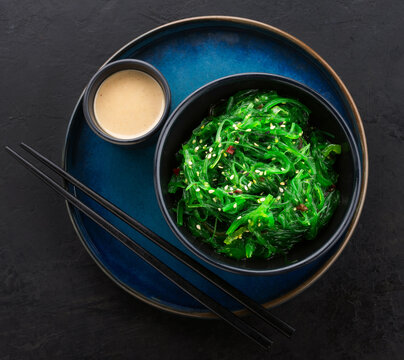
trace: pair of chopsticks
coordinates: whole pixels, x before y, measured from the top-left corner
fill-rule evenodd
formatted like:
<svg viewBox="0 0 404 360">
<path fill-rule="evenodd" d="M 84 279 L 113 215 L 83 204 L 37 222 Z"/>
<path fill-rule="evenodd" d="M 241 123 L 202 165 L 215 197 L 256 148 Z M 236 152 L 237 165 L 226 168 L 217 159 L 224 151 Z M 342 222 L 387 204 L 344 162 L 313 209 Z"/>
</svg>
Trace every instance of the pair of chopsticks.
<svg viewBox="0 0 404 360">
<path fill-rule="evenodd" d="M 86 205 L 29 161 L 7 146 L 6 150 L 29 170 L 59 194 L 67 201 L 103 228 L 128 248 L 157 270 L 163 275 L 207 308 L 265 349 L 269 349 L 272 343 L 270 339 L 248 323 L 220 304 L 189 282 L 114 226 L 92 209 Z M 262 306 L 192 258 L 168 242 L 104 198 L 89 188 L 58 166 L 29 146 L 22 142 L 21 147 L 51 170 L 79 189 L 137 231 L 204 278 L 232 297 L 258 317 L 289 338 L 295 331 L 290 325 L 271 314 Z"/>
</svg>

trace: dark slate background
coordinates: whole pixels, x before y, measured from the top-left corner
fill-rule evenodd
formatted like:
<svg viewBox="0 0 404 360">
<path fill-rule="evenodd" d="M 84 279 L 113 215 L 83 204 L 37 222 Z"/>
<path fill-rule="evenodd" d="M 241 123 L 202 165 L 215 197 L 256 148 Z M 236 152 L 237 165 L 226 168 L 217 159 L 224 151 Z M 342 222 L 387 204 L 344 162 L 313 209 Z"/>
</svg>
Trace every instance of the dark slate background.
<svg viewBox="0 0 404 360">
<path fill-rule="evenodd" d="M 72 228 L 63 202 L 13 161 L 0 149 L 0 359 L 233 359 L 398 359 L 404 353 L 403 338 L 403 219 L 404 65 L 404 2 L 397 0 L 342 1 L 326 0 L 259 1 L 209 0 L 89 1 L 39 1 L 0 1 L 0 145 L 15 145 L 23 139 L 59 163 L 69 116 L 80 93 L 91 76 L 112 53 L 133 38 L 161 24 L 185 17 L 218 14 L 248 17 L 274 25 L 298 37 L 312 47 L 332 65 L 351 91 L 363 118 L 369 146 L 370 174 L 367 201 L 355 234 L 344 252 L 328 273 L 300 296 L 275 309 L 274 313 L 292 323 L 299 330 L 291 341 L 274 334 L 276 342 L 271 355 L 260 352 L 248 341 L 220 321 L 204 321 L 177 317 L 153 308 L 133 298 L 115 285 L 96 266 L 85 251 Z"/>
</svg>

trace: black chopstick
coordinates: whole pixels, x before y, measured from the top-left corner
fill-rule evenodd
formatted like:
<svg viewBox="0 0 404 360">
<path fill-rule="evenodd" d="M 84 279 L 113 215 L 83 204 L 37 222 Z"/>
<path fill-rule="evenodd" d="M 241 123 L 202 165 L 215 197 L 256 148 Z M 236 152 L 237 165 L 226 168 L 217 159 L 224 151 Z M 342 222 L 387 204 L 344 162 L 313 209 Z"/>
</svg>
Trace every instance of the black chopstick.
<svg viewBox="0 0 404 360">
<path fill-rule="evenodd" d="M 187 293 L 239 331 L 254 341 L 263 348 L 267 350 L 271 347 L 272 341 L 249 324 L 224 307 L 185 279 L 161 261 L 128 237 L 93 210 L 87 206 L 27 160 L 6 145 L 6 150 L 36 176 L 43 181 L 66 200 L 107 231 L 124 245 L 131 250 L 166 277 Z"/>
<path fill-rule="evenodd" d="M 21 147 L 49 168 L 82 191 L 90 197 L 126 223 L 177 259 L 186 265 L 213 284 L 232 297 L 241 304 L 282 333 L 289 337 L 296 331 L 288 324 L 271 314 L 269 311 L 249 297 L 195 260 L 143 225 L 116 206 L 82 183 L 58 166 L 29 146 L 21 142 Z"/>
</svg>

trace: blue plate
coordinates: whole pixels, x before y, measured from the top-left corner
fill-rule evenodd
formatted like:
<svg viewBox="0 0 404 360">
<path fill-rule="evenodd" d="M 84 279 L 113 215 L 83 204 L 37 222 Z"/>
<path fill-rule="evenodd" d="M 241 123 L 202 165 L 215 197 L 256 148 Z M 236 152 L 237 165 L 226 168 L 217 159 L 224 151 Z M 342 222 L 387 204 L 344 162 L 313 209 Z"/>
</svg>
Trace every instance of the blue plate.
<svg viewBox="0 0 404 360">
<path fill-rule="evenodd" d="M 368 167 L 366 141 L 361 121 L 355 105 L 345 86 L 328 64 L 306 45 L 288 34 L 265 24 L 246 19 L 214 16 L 187 19 L 168 24 L 153 30 L 132 41 L 111 57 L 108 62 L 120 59 L 133 58 L 144 60 L 158 68 L 168 81 L 172 94 L 172 110 L 188 95 L 208 82 L 227 75 L 246 72 L 266 72 L 287 76 L 307 85 L 320 93 L 333 104 L 353 131 L 362 155 L 363 179 L 358 209 L 348 231 L 324 257 L 292 272 L 275 276 L 263 277 L 244 276 L 227 272 L 208 265 L 210 269 L 267 307 L 274 306 L 291 298 L 306 288 L 323 274 L 339 255 L 349 240 L 360 215 L 366 191 Z M 87 125 L 82 112 L 82 96 L 80 98 L 70 120 L 63 157 L 63 164 L 66 170 L 179 248 L 193 256 L 180 243 L 170 230 L 159 209 L 153 187 L 153 158 L 157 138 L 143 146 L 126 147 L 118 146 L 104 141 L 95 135 Z M 69 205 L 68 210 L 77 233 L 92 257 L 110 278 L 133 295 L 150 304 L 169 311 L 189 316 L 212 317 L 211 313 L 140 259 L 102 229 Z M 198 276 L 110 214 L 71 186 L 70 191 L 113 223 L 191 282 L 229 308 L 240 313 L 244 311 L 239 304 Z"/>
</svg>

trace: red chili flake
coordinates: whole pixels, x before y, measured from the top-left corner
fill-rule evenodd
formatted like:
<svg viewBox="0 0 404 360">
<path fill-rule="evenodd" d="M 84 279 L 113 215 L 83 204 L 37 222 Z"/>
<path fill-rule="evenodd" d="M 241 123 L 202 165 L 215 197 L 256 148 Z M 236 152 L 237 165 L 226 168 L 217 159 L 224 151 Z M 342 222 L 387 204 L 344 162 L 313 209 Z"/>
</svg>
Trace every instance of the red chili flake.
<svg viewBox="0 0 404 360">
<path fill-rule="evenodd" d="M 303 141 L 302 137 L 299 138 L 299 142 L 298 149 L 300 150 L 301 149 L 303 145 Z"/>
<path fill-rule="evenodd" d="M 227 148 L 226 152 L 232 155 L 235 153 L 236 148 L 233 146 L 231 145 Z"/>
<path fill-rule="evenodd" d="M 258 179 L 261 181 L 265 181 L 267 179 L 264 177 L 259 177 Z"/>
<path fill-rule="evenodd" d="M 331 192 L 335 191 L 336 187 L 335 183 L 334 185 L 333 183 L 327 190 L 325 193 L 326 198 Z"/>
<path fill-rule="evenodd" d="M 237 194 L 242 194 L 243 193 L 242 190 L 238 189 L 234 190 L 234 193 Z"/>
<path fill-rule="evenodd" d="M 261 109 L 263 108 L 263 104 L 259 104 L 261 105 L 257 105 L 259 106 L 256 108 Z"/>
<path fill-rule="evenodd" d="M 298 210 L 303 212 L 308 210 L 308 207 L 303 204 L 299 204 L 296 208 Z"/>
<path fill-rule="evenodd" d="M 173 172 L 177 177 L 180 173 L 180 169 L 178 168 L 174 168 L 173 171 Z"/>
</svg>

